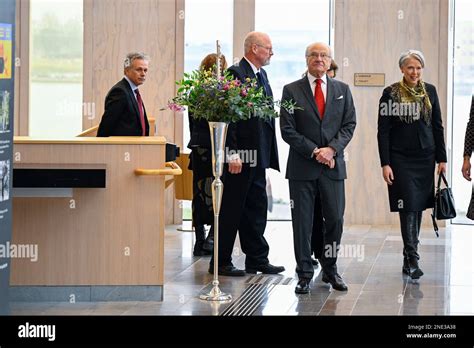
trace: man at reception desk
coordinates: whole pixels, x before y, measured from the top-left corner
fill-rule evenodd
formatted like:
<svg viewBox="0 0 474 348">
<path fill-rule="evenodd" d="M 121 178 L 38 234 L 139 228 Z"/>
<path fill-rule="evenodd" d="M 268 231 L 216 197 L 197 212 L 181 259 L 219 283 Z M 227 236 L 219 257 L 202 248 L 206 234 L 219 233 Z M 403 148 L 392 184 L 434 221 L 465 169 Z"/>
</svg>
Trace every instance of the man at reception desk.
<svg viewBox="0 0 474 348">
<path fill-rule="evenodd" d="M 111 88 L 106 97 L 105 102 L 105 110 L 100 123 L 97 134 L 98 137 L 117 136 L 149 136 L 149 125 L 144 104 L 137 86 L 141 85 L 145 82 L 148 69 L 149 58 L 143 53 L 128 53 L 124 61 L 124 78 Z"/>
</svg>

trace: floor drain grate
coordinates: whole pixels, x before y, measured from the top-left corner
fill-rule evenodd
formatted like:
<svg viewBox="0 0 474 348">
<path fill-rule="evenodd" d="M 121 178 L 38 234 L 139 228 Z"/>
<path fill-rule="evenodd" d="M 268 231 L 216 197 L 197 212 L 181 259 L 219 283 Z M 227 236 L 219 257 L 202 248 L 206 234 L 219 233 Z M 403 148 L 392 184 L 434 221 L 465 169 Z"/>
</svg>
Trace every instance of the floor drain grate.
<svg viewBox="0 0 474 348">
<path fill-rule="evenodd" d="M 275 285 L 250 284 L 245 290 L 240 297 L 237 298 L 220 316 L 251 316 L 260 305 L 269 295 L 273 289 L 274 289 Z"/>
<path fill-rule="evenodd" d="M 251 316 L 255 311 L 270 295 L 276 285 L 288 285 L 292 283 L 294 279 L 289 277 L 273 276 L 256 275 L 247 279 L 246 283 L 248 286 L 240 296 L 228 307 L 221 314 L 221 316 Z"/>
<path fill-rule="evenodd" d="M 288 285 L 292 283 L 294 279 L 295 278 L 278 276 L 258 275 L 257 275 L 249 277 L 246 281 L 246 284 L 256 284 L 267 285 L 271 284 L 276 285 Z"/>
</svg>

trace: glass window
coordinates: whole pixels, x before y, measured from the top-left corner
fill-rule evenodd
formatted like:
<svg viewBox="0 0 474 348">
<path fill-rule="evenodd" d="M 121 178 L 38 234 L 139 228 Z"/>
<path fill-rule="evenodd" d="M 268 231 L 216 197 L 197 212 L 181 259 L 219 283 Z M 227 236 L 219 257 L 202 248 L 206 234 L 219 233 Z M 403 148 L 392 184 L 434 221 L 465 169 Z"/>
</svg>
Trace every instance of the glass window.
<svg viewBox="0 0 474 348">
<path fill-rule="evenodd" d="M 225 55 L 228 66 L 232 65 L 233 29 L 233 0 L 202 0 L 198 1 L 188 0 L 185 3 L 185 52 L 184 71 L 187 72 L 198 69 L 203 58 L 208 54 L 216 52 L 216 40 L 219 40 L 221 47 L 221 52 Z M 183 144 L 185 148 L 190 139 L 188 117 L 185 113 L 183 125 Z M 209 19 L 212 15 L 212 20 Z"/>
<path fill-rule="evenodd" d="M 203 58 L 208 54 L 216 52 L 216 40 L 219 40 L 221 47 L 221 53 L 225 55 L 228 66 L 232 65 L 233 29 L 233 0 L 186 0 L 185 5 L 185 30 L 184 71 L 187 72 L 198 69 Z M 183 143 L 184 151 L 190 151 L 186 149 L 190 137 L 189 124 L 187 111 L 183 113 Z M 191 219 L 191 201 L 183 201 L 183 219 Z"/>
<path fill-rule="evenodd" d="M 454 3 L 454 50 L 453 89 L 452 110 L 453 114 L 452 137 L 452 187 L 457 209 L 457 217 L 452 222 L 459 223 L 473 224 L 473 221 L 466 218 L 466 214 L 471 196 L 472 188 L 472 183 L 465 180 L 461 174 L 461 170 L 463 159 L 465 131 L 469 116 L 474 83 L 474 28 L 472 15 L 474 12 L 474 4 L 469 0 L 456 0 Z"/>
<path fill-rule="evenodd" d="M 30 90 L 29 135 L 40 137 L 74 137 L 82 131 L 82 105 L 83 53 L 83 0 L 31 0 L 30 69 Z"/>
<path fill-rule="evenodd" d="M 275 98 L 281 99 L 283 86 L 300 78 L 306 70 L 305 49 L 310 43 L 320 41 L 330 44 L 330 0 L 298 0 L 292 1 L 290 7 L 287 0 L 256 0 L 256 30 L 268 33 L 271 37 L 274 54 L 269 65 L 265 67 Z M 272 211 L 268 215 L 268 219 L 279 220 L 291 220 L 291 213 L 289 202 L 289 192 L 288 183 L 285 177 L 286 166 L 289 150 L 289 145 L 282 140 L 280 130 L 278 126 L 276 128 L 281 172 L 268 169 L 267 174 L 270 180 L 273 200 Z"/>
</svg>

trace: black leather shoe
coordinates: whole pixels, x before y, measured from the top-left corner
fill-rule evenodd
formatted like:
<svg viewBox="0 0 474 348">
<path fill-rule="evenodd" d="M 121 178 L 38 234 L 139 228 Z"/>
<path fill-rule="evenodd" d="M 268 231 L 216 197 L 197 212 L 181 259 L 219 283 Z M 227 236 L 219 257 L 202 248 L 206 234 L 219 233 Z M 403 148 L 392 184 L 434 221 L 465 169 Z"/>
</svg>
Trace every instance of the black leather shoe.
<svg viewBox="0 0 474 348">
<path fill-rule="evenodd" d="M 196 256 L 206 256 L 211 255 L 211 252 L 206 250 L 204 250 L 203 245 L 204 242 L 202 241 L 196 241 L 193 251 L 193 255 Z"/>
<path fill-rule="evenodd" d="M 310 279 L 309 279 L 301 278 L 303 279 L 299 279 L 297 286 L 295 288 L 295 293 L 300 294 L 308 294 L 310 291 L 309 285 L 310 281 Z"/>
<path fill-rule="evenodd" d="M 345 284 L 340 275 L 336 273 L 336 275 L 331 277 L 332 276 L 329 276 L 325 273 L 323 273 L 322 280 L 323 282 L 331 284 L 331 285 L 335 290 L 342 291 L 347 291 L 348 289 L 347 285 Z"/>
<path fill-rule="evenodd" d="M 274 266 L 269 263 L 267 264 L 261 265 L 254 267 L 252 267 L 246 266 L 245 272 L 248 273 L 255 274 L 259 272 L 266 274 L 277 274 L 282 272 L 286 269 L 282 266 Z"/>
<path fill-rule="evenodd" d="M 218 267 L 218 274 L 224 276 L 232 276 L 236 277 L 245 276 L 245 271 L 237 268 L 231 265 L 227 265 L 229 266 L 222 266 Z M 210 274 L 214 274 L 214 270 L 213 266 L 210 266 L 209 270 L 208 270 Z"/>
<path fill-rule="evenodd" d="M 213 252 L 214 244 L 214 237 L 213 233 L 210 232 L 204 242 L 202 247 L 204 251 L 207 251 L 211 253 Z"/>
<path fill-rule="evenodd" d="M 419 268 L 418 260 L 415 257 L 414 259 L 410 259 L 408 263 L 409 267 L 409 276 L 413 279 L 415 280 L 420 278 L 420 277 L 424 275 L 423 271 Z"/>
<path fill-rule="evenodd" d="M 313 266 L 318 266 L 319 264 L 318 260 L 314 258 L 312 258 L 311 261 Z"/>
<path fill-rule="evenodd" d="M 410 275 L 410 270 L 408 262 L 408 258 L 404 258 L 403 262 L 402 271 L 403 274 Z"/>
</svg>

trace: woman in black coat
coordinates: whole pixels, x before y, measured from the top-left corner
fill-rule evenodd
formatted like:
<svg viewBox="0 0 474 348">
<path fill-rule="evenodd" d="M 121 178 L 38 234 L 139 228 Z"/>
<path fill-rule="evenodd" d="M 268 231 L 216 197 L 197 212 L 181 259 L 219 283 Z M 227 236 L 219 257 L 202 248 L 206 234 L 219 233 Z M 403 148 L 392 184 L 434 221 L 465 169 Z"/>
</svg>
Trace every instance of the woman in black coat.
<svg viewBox="0 0 474 348">
<path fill-rule="evenodd" d="M 196 120 L 189 114 L 190 141 L 187 147 L 192 150 L 190 157 L 190 164 L 189 169 L 193 170 L 193 187 L 192 216 L 196 237 L 196 241 L 193 252 L 194 256 L 199 256 L 210 255 L 213 249 L 213 228 L 212 228 L 214 216 L 213 212 L 211 186 L 213 180 L 212 165 L 212 159 L 210 135 L 209 125 L 207 121 L 203 119 Z M 209 70 L 216 69 L 217 59 L 217 54 L 213 53 L 206 56 L 202 61 L 200 65 L 201 70 Z M 225 57 L 221 55 L 220 62 L 221 74 L 227 67 Z M 207 238 L 205 238 L 205 229 L 204 225 L 212 225 Z"/>
<path fill-rule="evenodd" d="M 414 50 L 403 52 L 399 59 L 399 66 L 403 75 L 402 80 L 385 88 L 379 103 L 378 132 L 378 145 L 383 177 L 388 186 L 390 208 L 390 212 L 399 212 L 401 232 L 404 246 L 403 251 L 403 263 L 402 272 L 414 279 L 420 278 L 423 274 L 419 266 L 418 245 L 422 213 L 425 209 L 434 207 L 434 175 L 435 163 L 438 163 L 437 173 L 446 172 L 446 165 L 447 161 L 442 120 L 439 102 L 435 86 L 423 81 L 422 76 L 425 60 L 421 52 Z"/>
<path fill-rule="evenodd" d="M 464 160 L 462 168 L 462 174 L 465 179 L 471 182 L 471 165 L 470 161 L 472 153 L 474 149 L 474 96 L 473 94 L 471 103 L 470 116 L 467 126 L 465 135 L 464 150 Z M 469 207 L 468 208 L 467 217 L 474 220 L 474 190 L 473 190 Z"/>
</svg>

